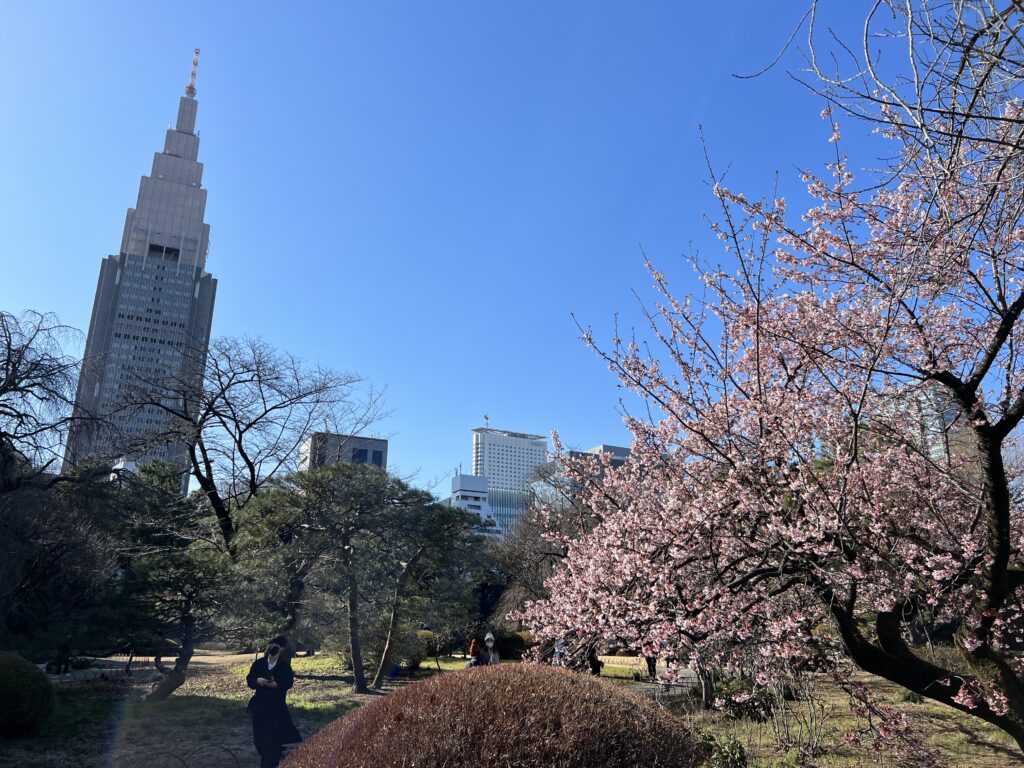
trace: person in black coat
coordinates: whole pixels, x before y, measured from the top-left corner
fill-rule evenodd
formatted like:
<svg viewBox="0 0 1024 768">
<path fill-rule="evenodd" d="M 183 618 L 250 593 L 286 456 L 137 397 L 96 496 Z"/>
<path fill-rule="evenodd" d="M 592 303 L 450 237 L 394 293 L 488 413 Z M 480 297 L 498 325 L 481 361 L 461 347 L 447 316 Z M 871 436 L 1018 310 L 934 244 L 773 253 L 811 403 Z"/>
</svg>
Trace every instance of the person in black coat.
<svg viewBox="0 0 1024 768">
<path fill-rule="evenodd" d="M 294 677 L 286 650 L 287 638 L 279 636 L 270 641 L 265 656 L 253 662 L 247 677 L 248 687 L 255 690 L 247 708 L 252 717 L 254 744 L 260 756 L 260 768 L 276 768 L 283 756 L 283 745 L 301 741 L 301 737 L 291 719 L 286 702 L 286 693 L 293 685 Z"/>
</svg>

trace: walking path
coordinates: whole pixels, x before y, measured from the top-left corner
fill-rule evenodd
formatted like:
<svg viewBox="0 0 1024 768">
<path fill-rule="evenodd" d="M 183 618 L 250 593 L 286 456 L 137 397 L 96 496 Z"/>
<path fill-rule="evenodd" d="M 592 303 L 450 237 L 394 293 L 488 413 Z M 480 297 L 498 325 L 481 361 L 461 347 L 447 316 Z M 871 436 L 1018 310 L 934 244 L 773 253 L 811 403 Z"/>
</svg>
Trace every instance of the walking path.
<svg viewBox="0 0 1024 768">
<path fill-rule="evenodd" d="M 107 678 L 122 678 L 129 657 L 124 655 L 116 655 L 109 657 L 92 658 L 90 667 L 83 669 L 74 669 L 64 674 L 47 673 L 51 682 L 55 684 Z M 203 666 L 246 663 L 253 659 L 253 654 L 220 654 L 203 653 L 194 655 L 190 663 L 191 670 Z M 153 656 L 137 656 L 132 659 L 132 679 L 145 680 L 149 678 L 157 679 L 163 675 L 155 668 Z M 163 657 L 164 664 L 173 666 L 174 656 Z M 45 671 L 45 665 L 36 665 L 41 669 Z"/>
</svg>

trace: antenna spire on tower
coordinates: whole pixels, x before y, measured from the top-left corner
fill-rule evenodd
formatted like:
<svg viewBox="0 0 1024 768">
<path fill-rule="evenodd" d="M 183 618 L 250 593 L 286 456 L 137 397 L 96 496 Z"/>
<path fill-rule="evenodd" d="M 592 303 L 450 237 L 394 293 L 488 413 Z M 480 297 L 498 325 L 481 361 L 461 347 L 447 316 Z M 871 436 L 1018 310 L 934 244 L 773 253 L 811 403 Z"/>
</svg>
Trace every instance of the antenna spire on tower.
<svg viewBox="0 0 1024 768">
<path fill-rule="evenodd" d="M 196 94 L 196 87 L 195 87 L 200 50 L 199 48 L 195 48 L 192 63 L 191 73 L 189 82 L 185 90 L 186 96 L 190 98 L 195 98 Z"/>
</svg>

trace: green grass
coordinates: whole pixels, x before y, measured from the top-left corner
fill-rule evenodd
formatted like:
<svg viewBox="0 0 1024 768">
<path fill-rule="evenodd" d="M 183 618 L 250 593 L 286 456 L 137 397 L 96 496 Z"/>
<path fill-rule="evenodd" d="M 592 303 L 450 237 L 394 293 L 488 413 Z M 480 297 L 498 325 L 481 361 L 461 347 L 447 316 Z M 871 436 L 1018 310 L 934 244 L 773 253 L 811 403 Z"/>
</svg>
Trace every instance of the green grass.
<svg viewBox="0 0 1024 768">
<path fill-rule="evenodd" d="M 346 672 L 343 659 L 339 654 L 321 654 L 314 656 L 293 657 L 292 662 L 292 667 L 296 674 L 315 674 L 319 675 L 342 674 Z"/>
<path fill-rule="evenodd" d="M 628 666 L 612 664 L 606 662 L 602 668 L 601 673 L 603 677 L 614 677 L 619 678 L 632 679 L 635 672 L 640 671 L 632 666 Z"/>
<path fill-rule="evenodd" d="M 827 712 L 820 752 L 802 763 L 796 761 L 807 739 L 802 739 L 795 718 L 789 718 L 796 737 L 790 744 L 779 744 L 771 724 L 729 720 L 720 712 L 692 711 L 683 715 L 693 728 L 710 733 L 720 740 L 735 738 L 746 748 L 750 768 L 779 768 L 802 765 L 812 765 L 818 768 L 862 768 L 867 765 L 882 768 L 906 768 L 907 760 L 892 752 L 872 753 L 869 739 L 858 749 L 845 742 L 845 735 L 863 727 L 864 723 L 851 715 L 846 696 L 823 678 L 817 689 L 817 697 Z M 1004 768 L 1023 764 L 1017 748 L 1008 736 L 979 720 L 931 701 L 915 704 L 903 701 L 902 689 L 886 681 L 862 675 L 872 693 L 882 704 L 895 707 L 909 717 L 914 733 L 926 747 L 939 750 L 941 757 L 940 765 L 959 768 Z"/>
<path fill-rule="evenodd" d="M 192 768 L 222 768 L 226 765 L 251 765 L 254 755 L 250 720 L 244 708 L 252 693 L 243 681 L 253 657 L 206 658 L 192 661 L 187 682 L 164 702 L 144 703 L 139 698 L 150 689 L 149 670 L 140 669 L 131 683 L 94 680 L 58 685 L 55 713 L 38 733 L 29 738 L 0 741 L 0 766 L 16 765 L 20 768 L 141 768 L 146 765 L 158 768 L 185 763 Z M 292 716 L 301 733 L 308 736 L 361 703 L 366 697 L 351 695 L 351 675 L 345 675 L 337 656 L 296 659 L 298 677 L 288 699 Z M 229 759 L 225 749 L 236 757 Z"/>
<path fill-rule="evenodd" d="M 442 671 L 456 671 L 464 669 L 469 659 L 463 657 L 443 656 L 436 659 L 432 657 L 427 659 L 422 663 L 420 668 L 421 672 L 433 673 L 438 671 L 438 665 Z"/>
<path fill-rule="evenodd" d="M 243 709 L 251 693 L 243 681 L 252 659 L 234 657 L 194 664 L 187 683 L 163 704 L 143 704 L 137 700 L 149 687 L 138 678 L 130 684 L 96 680 L 58 686 L 55 713 L 37 734 L 29 739 L 0 740 L 0 765 L 27 768 L 55 768 L 68 765 L 90 768 L 131 768 L 180 764 L 171 759 L 161 761 L 153 756 L 174 755 L 193 768 L 220 768 L 231 763 L 222 750 L 229 749 L 243 765 L 253 764 L 250 722 Z M 905 701 L 900 688 L 866 675 L 864 679 L 880 702 L 905 712 L 926 745 L 940 749 L 946 768 L 999 768 L 1023 764 L 1011 740 L 990 726 L 932 702 L 914 703 Z M 336 655 L 294 658 L 297 680 L 288 698 L 293 718 L 303 734 L 308 735 L 371 698 L 351 694 L 351 676 Z M 907 763 L 890 754 L 874 755 L 869 745 L 856 749 L 845 742 L 844 735 L 861 724 L 851 716 L 845 695 L 821 679 L 818 694 L 828 713 L 821 753 L 802 763 L 820 768 L 906 768 Z M 693 728 L 711 733 L 720 739 L 735 738 L 748 750 L 750 768 L 775 768 L 798 765 L 799 738 L 788 744 L 777 744 L 771 725 L 729 720 L 721 713 L 696 710 L 693 699 L 680 712 Z M 630 679 L 634 671 L 647 669 L 627 658 L 607 657 L 603 675 Z M 441 670 L 446 673 L 464 669 L 466 658 L 440 657 Z M 438 672 L 433 658 L 426 660 L 417 676 L 421 678 Z"/>
<path fill-rule="evenodd" d="M 55 706 L 52 714 L 41 727 L 35 738 L 44 741 L 57 741 L 104 728 L 115 716 L 123 695 L 123 686 L 96 681 L 89 684 L 66 684 L 57 687 L 55 693 Z M 0 737 L 0 746 L 6 742 L 19 740 L 6 740 Z"/>
</svg>

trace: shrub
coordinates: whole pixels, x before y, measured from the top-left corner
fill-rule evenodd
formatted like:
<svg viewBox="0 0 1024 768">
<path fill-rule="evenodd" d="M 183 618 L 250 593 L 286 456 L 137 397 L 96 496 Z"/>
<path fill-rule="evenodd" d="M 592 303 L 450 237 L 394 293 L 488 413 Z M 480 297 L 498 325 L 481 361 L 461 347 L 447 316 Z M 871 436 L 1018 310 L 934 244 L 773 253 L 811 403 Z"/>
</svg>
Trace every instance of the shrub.
<svg viewBox="0 0 1024 768">
<path fill-rule="evenodd" d="M 416 632 L 416 634 L 424 644 L 426 653 L 426 657 L 435 657 L 441 654 L 440 644 L 437 636 L 433 631 L 421 629 Z"/>
<path fill-rule="evenodd" d="M 709 752 L 707 763 L 708 768 L 747 768 L 748 762 L 745 748 L 733 735 L 720 739 L 716 738 L 712 733 L 702 732 L 701 737 Z"/>
<path fill-rule="evenodd" d="M 505 768 L 568 768 L 658 766 L 665 768 L 696 768 L 710 752 L 678 718 L 653 702 L 591 676 L 535 664 L 493 666 L 438 675 L 375 700 L 331 723 L 301 746 L 283 764 L 289 768 L 387 768 L 391 766 L 501 766 Z"/>
<path fill-rule="evenodd" d="M 756 685 L 742 678 L 728 677 L 718 682 L 715 687 L 716 707 L 722 710 L 730 720 L 745 720 L 757 723 L 768 722 L 776 703 L 774 695 L 768 688 Z"/>
<path fill-rule="evenodd" d="M 903 690 L 899 697 L 899 701 L 914 704 L 920 704 L 924 702 L 924 697 L 920 693 L 907 689 L 908 690 Z"/>
<path fill-rule="evenodd" d="M 513 633 L 501 633 L 496 636 L 496 649 L 502 659 L 509 660 L 521 660 L 532 643 L 532 635 L 527 632 L 515 632 Z M 482 647 L 482 639 L 477 641 Z"/>
<path fill-rule="evenodd" d="M 0 733 L 9 736 L 21 736 L 30 734 L 51 714 L 54 704 L 54 691 L 46 675 L 27 660 L 11 652 L 0 651 Z"/>
<path fill-rule="evenodd" d="M 433 633 L 425 630 L 411 632 L 404 639 L 402 646 L 402 660 L 410 672 L 418 670 L 429 655 L 433 642 Z"/>
</svg>

